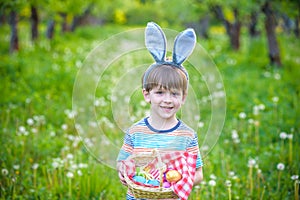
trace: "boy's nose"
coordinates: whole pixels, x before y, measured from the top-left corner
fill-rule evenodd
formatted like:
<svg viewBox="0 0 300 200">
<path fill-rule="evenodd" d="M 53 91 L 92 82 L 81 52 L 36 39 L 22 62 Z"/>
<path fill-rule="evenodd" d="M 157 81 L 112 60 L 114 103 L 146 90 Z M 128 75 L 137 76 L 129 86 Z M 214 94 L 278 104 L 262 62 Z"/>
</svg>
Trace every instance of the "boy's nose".
<svg viewBox="0 0 300 200">
<path fill-rule="evenodd" d="M 164 101 L 166 102 L 170 102 L 171 100 L 171 95 L 168 91 L 166 94 L 165 92 Z"/>
</svg>

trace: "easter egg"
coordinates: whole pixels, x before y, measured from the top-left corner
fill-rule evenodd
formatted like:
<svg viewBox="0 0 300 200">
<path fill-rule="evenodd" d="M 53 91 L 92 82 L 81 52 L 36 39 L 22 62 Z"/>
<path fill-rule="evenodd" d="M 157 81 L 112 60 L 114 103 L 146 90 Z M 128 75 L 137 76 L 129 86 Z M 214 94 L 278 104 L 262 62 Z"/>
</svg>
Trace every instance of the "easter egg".
<svg viewBox="0 0 300 200">
<path fill-rule="evenodd" d="M 148 180 L 147 183 L 148 184 L 155 186 L 159 186 L 160 184 L 161 183 L 157 180 L 155 179 L 153 180 Z"/>
<path fill-rule="evenodd" d="M 180 173 L 176 170 L 169 170 L 166 174 L 166 178 L 168 182 L 173 183 L 179 181 L 182 177 Z"/>
<path fill-rule="evenodd" d="M 163 182 L 163 187 L 166 188 L 170 188 L 171 186 L 172 185 L 168 182 L 167 181 Z"/>
<path fill-rule="evenodd" d="M 133 179 L 134 181 L 145 184 L 146 183 L 146 179 L 142 176 L 134 176 Z"/>
</svg>

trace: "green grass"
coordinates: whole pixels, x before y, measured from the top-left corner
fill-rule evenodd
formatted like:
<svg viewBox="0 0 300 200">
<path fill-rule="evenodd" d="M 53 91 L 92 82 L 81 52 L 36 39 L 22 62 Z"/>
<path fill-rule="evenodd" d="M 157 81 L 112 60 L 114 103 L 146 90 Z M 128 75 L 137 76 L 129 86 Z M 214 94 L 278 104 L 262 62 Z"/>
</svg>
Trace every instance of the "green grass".
<svg viewBox="0 0 300 200">
<path fill-rule="evenodd" d="M 86 56 L 97 44 L 112 35 L 128 28 L 109 25 L 102 27 L 83 27 L 74 32 L 56 36 L 52 42 L 41 37 L 35 44 L 29 43 L 27 31 L 20 33 L 21 48 L 20 52 L 8 55 L 9 30 L 7 26 L 1 26 L 0 71 L 1 76 L 0 125 L 1 141 L 0 164 L 0 199 L 125 199 L 126 188 L 119 182 L 116 171 L 96 161 L 89 153 L 78 136 L 74 126 L 74 120 L 66 115 L 72 108 L 72 91 L 76 75 Z M 290 179 L 294 175 L 299 175 L 299 136 L 300 112 L 299 108 L 300 74 L 299 39 L 283 35 L 279 35 L 283 67 L 279 69 L 268 65 L 265 39 L 257 38 L 252 40 L 243 35 L 242 49 L 238 52 L 234 52 L 229 49 L 226 35 L 211 35 L 211 40 L 200 41 L 202 45 L 212 56 L 222 75 L 226 92 L 226 119 L 222 133 L 215 147 L 204 159 L 204 182 L 193 190 L 190 199 L 295 199 L 295 180 Z M 202 119 L 204 126 L 198 130 L 200 135 L 207 130 L 210 111 L 203 108 Z M 106 83 L 98 93 L 103 96 L 105 101 L 109 104 L 109 94 L 110 82 Z M 121 141 L 120 129 L 108 129 L 108 137 Z M 110 105 L 98 117 L 106 116 L 108 120 L 113 120 L 110 114 Z M 132 109 L 140 116 L 143 109 L 133 102 Z M 293 138 L 280 139 L 280 133 L 285 132 Z M 277 169 L 278 163 L 283 163 L 285 167 L 282 171 Z M 236 130 L 239 140 L 233 140 L 232 134 Z M 132 98 L 136 98 L 142 101 L 141 95 L 134 93 Z M 27 25 L 21 24 L 23 30 L 28 30 Z M 258 109 L 259 113 L 254 113 L 253 109 Z M 203 155 L 206 149 L 202 149 Z M 216 185 L 212 186 L 214 180 Z"/>
</svg>

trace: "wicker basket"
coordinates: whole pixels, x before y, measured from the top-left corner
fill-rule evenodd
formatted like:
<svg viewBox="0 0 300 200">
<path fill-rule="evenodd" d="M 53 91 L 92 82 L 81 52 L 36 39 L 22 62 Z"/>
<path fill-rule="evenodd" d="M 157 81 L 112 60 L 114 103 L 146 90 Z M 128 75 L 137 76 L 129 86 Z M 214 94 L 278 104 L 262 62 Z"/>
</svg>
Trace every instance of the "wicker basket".
<svg viewBox="0 0 300 200">
<path fill-rule="evenodd" d="M 127 184 L 128 188 L 135 198 L 156 199 L 178 199 L 179 197 L 173 192 L 171 188 L 165 188 L 162 186 L 163 178 L 163 173 L 165 170 L 161 167 L 160 169 L 159 167 L 160 175 L 160 186 L 158 187 L 153 188 L 135 184 L 127 175 L 126 171 L 126 167 L 124 170 L 124 177 Z M 127 159 L 133 159 L 136 167 L 146 166 L 148 164 L 153 160 L 158 157 L 158 166 L 164 166 L 165 166 L 162 161 L 159 152 L 156 150 L 154 150 L 153 153 L 132 155 Z"/>
</svg>

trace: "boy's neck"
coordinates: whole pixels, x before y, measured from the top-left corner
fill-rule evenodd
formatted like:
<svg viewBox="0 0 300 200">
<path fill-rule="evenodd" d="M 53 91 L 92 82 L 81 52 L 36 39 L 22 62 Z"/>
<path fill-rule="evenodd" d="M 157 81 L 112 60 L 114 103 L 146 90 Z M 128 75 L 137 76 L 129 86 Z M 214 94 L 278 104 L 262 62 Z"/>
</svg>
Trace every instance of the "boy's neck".
<svg viewBox="0 0 300 200">
<path fill-rule="evenodd" d="M 156 119 L 150 116 L 148 119 L 149 124 L 154 128 L 158 130 L 167 130 L 173 128 L 178 122 L 177 118 L 176 117 L 175 115 L 174 117 L 167 119 Z"/>
</svg>

